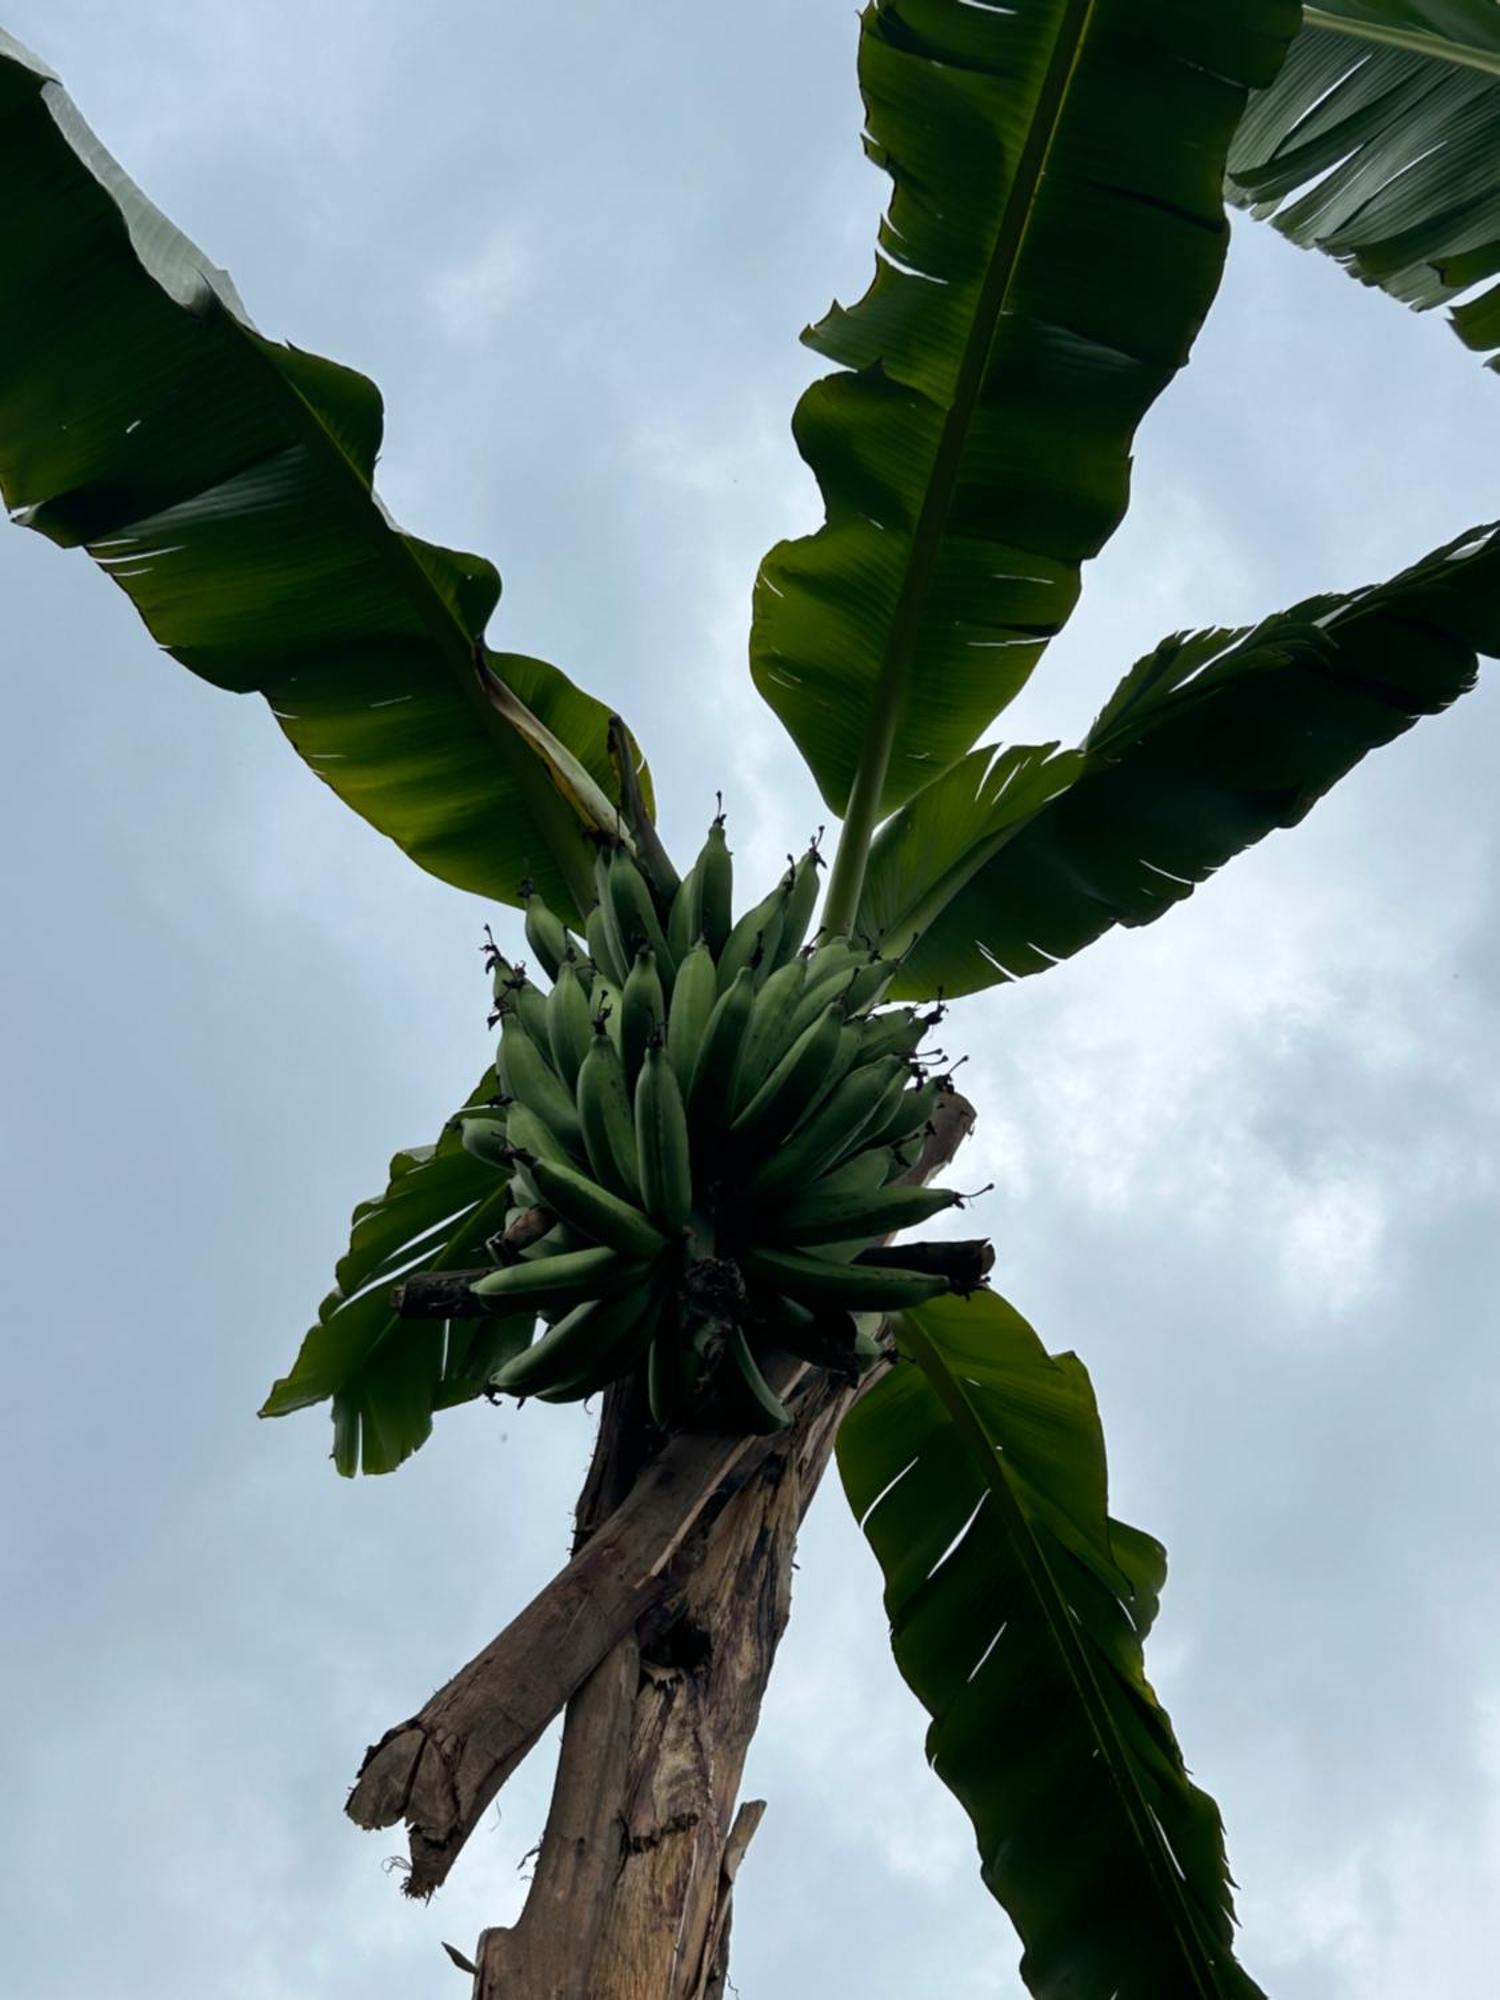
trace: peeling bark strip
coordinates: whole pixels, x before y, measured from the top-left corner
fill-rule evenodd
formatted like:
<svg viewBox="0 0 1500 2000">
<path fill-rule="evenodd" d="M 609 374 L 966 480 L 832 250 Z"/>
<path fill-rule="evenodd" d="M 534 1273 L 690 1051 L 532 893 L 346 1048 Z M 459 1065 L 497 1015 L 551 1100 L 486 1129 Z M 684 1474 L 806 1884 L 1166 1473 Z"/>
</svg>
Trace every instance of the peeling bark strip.
<svg viewBox="0 0 1500 2000">
<path fill-rule="evenodd" d="M 409 1823 L 413 1895 L 432 1893 L 502 1783 L 561 1707 L 568 1707 L 551 1807 L 527 1904 L 515 1927 L 485 1931 L 477 1948 L 473 2000 L 724 2000 L 734 1877 L 765 1806 L 734 1801 L 788 1609 L 795 1539 L 855 1389 L 835 1377 L 798 1366 L 777 1385 L 797 1411 L 793 1430 L 771 1440 L 684 1433 L 642 1467 L 640 1399 L 627 1384 L 610 1391 L 578 1513 L 579 1548 L 570 1564 L 477 1659 L 369 1753 L 347 1809 L 361 1826 Z M 966 1100 L 944 1098 L 910 1182 L 928 1181 L 950 1162 L 975 1122 Z"/>
<path fill-rule="evenodd" d="M 723 1506 L 766 1453 L 767 1440 L 705 1432 L 676 1437 L 643 1471 L 623 1501 L 569 1563 L 497 1638 L 411 1717 L 387 1732 L 367 1753 L 345 1809 L 356 1824 L 370 1830 L 408 1823 L 411 1857 L 408 1893 L 425 1897 L 441 1884 L 461 1848 L 504 1782 L 591 1673 L 672 1589 L 674 1565 L 705 1518 Z"/>
<path fill-rule="evenodd" d="M 725 1846 L 714 1919 L 705 1956 L 705 1977 L 702 1990 L 704 2000 L 723 2000 L 727 1986 L 733 1888 L 740 1864 L 766 1810 L 765 1801 L 749 1800 L 740 1806 Z"/>
</svg>

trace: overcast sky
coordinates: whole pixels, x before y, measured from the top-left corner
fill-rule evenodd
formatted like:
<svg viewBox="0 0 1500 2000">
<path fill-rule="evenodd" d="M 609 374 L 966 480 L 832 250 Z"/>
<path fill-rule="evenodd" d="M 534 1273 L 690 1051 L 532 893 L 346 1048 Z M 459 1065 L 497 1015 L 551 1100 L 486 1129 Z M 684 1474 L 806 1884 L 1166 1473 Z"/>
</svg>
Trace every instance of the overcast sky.
<svg viewBox="0 0 1500 2000">
<path fill-rule="evenodd" d="M 5 774 L 3 1217 L 7 1318 L 0 1784 L 11 1839 L 0 1881 L 0 1971 L 19 2000 L 398 2000 L 465 1989 L 437 1948 L 515 1915 L 546 1795 L 544 1758 L 525 1768 L 430 1909 L 406 1904 L 382 1864 L 398 1842 L 354 1832 L 340 1810 L 363 1746 L 469 1657 L 558 1565 L 588 1434 L 572 1412 L 464 1410 L 395 1478 L 347 1485 L 332 1474 L 324 1415 L 255 1422 L 392 1150 L 433 1137 L 488 1055 L 478 934 L 495 912 L 422 876 L 312 780 L 258 704 L 212 691 L 157 654 L 126 602 L 85 560 L 0 532 Z M 1195 1772 L 1225 1808 L 1250 1968 L 1277 2000 L 1491 2000 L 1500 1902 L 1500 1341 L 1500 1091 L 1500 689 L 1495 682 L 1364 766 L 1301 830 L 1275 838 L 1150 932 L 1114 936 L 1043 979 L 966 1004 L 951 1028 L 983 1117 L 963 1178 L 998 1183 L 985 1208 L 1003 1290 L 1094 1374 L 1111 1443 L 1114 1509 L 1164 1537 L 1174 1572 L 1150 1662 Z M 507 581 L 494 642 L 546 655 L 628 713 L 653 759 L 670 839 L 690 854 L 723 787 L 742 867 L 758 880 L 822 815 L 744 666 L 750 580 L 766 546 L 817 518 L 786 420 L 814 364 L 794 340 L 803 321 L 864 286 L 883 182 L 859 157 L 853 2 L 338 0 L 0 0 L 0 23 L 54 63 L 111 151 L 236 281 L 260 326 L 372 373 L 388 399 L 383 493 L 405 526 L 494 556 Z M 1076 734 L 1133 656 L 1173 627 L 1247 619 L 1316 589 L 1374 580 L 1499 509 L 1500 386 L 1444 331 L 1241 224 L 1221 305 L 1189 372 L 1142 432 L 1131 520 L 1089 576 L 1082 611 L 1006 724 L 1020 738 Z M 748 1787 L 771 1804 L 737 1892 L 735 1979 L 743 1999 L 1020 2000 L 1013 1936 L 979 1884 L 967 1820 L 923 1765 L 921 1716 L 888 1660 L 875 1566 L 832 1483 L 817 1505 Z"/>
</svg>

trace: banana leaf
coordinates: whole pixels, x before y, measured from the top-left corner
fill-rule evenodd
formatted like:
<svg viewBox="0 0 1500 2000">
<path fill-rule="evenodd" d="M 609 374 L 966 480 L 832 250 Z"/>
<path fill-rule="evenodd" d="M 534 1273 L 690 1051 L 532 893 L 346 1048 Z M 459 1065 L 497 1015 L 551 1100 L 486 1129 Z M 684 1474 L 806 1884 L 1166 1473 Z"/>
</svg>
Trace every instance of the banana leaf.
<svg viewBox="0 0 1500 2000">
<path fill-rule="evenodd" d="M 854 307 L 832 309 L 803 339 L 841 369 L 808 389 L 794 417 L 795 438 L 821 489 L 828 518 L 817 534 L 773 548 L 757 579 L 751 652 L 755 682 L 795 739 L 831 808 L 852 824 L 874 824 L 961 756 L 1017 691 L 1077 600 L 1080 566 L 1111 534 L 1126 508 L 1132 434 L 1185 359 L 1219 282 L 1227 237 L 1221 177 L 1249 86 L 1270 81 L 1299 18 L 1292 0 L 1034 0 L 1016 8 L 927 0 L 875 0 L 863 13 L 858 68 L 867 117 L 866 150 L 893 182 L 871 287 Z"/>
<path fill-rule="evenodd" d="M 513 903 L 527 874 L 559 909 L 575 916 L 591 881 L 582 828 L 616 821 L 616 782 L 605 742 L 609 712 L 546 662 L 488 651 L 481 638 L 501 587 L 489 562 L 405 536 L 387 516 L 371 485 L 384 422 L 378 390 L 357 372 L 265 338 L 252 325 L 230 281 L 160 215 L 105 152 L 47 69 L 0 31 L 0 489 L 15 518 L 64 546 L 82 546 L 129 596 L 155 638 L 182 664 L 222 689 L 262 694 L 307 764 L 347 803 L 432 873 L 463 888 Z"/>
<path fill-rule="evenodd" d="M 1477 682 L 1479 656 L 1500 656 L 1500 528 L 1488 525 L 1456 540 L 1383 585 L 1307 601 L 1251 627 L 1173 635 L 1132 669 L 1071 759 L 1058 758 L 1054 748 L 976 751 L 886 824 L 872 851 L 857 928 L 907 956 L 894 990 L 905 997 L 952 996 L 1043 971 L 1118 925 L 1144 925 L 1178 904 L 1230 858 L 1275 829 L 1295 825 L 1364 755 L 1454 702 Z"/>
<path fill-rule="evenodd" d="M 1300 245 L 1325 252 L 1357 278 L 1418 310 L 1428 310 L 1483 287 L 1453 310 L 1452 323 L 1465 343 L 1500 366 L 1500 288 L 1487 282 L 1500 274 L 1500 8 L 1491 0 L 1325 0 L 1306 9 L 1306 24 L 1276 81 L 1253 97 L 1228 157 L 1228 197 Z"/>
<path fill-rule="evenodd" d="M 1026 1321 L 994 1293 L 941 1301 L 908 1315 L 897 1327 L 901 1362 L 854 1405 L 839 1432 L 836 1454 L 846 1493 L 883 1570 L 896 1664 L 931 1717 L 927 1756 L 974 1822 L 985 1883 L 1008 1912 L 1024 1944 L 1021 1977 L 1038 2000 L 1256 2000 L 1260 1990 L 1233 1960 L 1232 1898 L 1221 1823 L 1215 1803 L 1189 1780 L 1170 1722 L 1146 1678 L 1142 1653 L 1165 1576 L 1165 1553 L 1152 1538 L 1108 1518 L 1104 1442 L 1088 1374 L 1074 1355 L 1049 1356 Z"/>
<path fill-rule="evenodd" d="M 273 1386 L 260 1415 L 278 1417 L 332 1399 L 335 1465 L 343 1475 L 389 1473 L 426 1442 L 435 1412 L 473 1399 L 504 1360 L 530 1337 L 530 1320 L 405 1321 L 391 1309 L 390 1290 L 408 1273 L 468 1267 L 484 1261 L 484 1241 L 502 1228 L 509 1199 L 509 1175 L 466 1151 L 451 1120 L 435 1144 L 396 1153 L 385 1192 L 354 1210 L 349 1247 L 337 1265 L 335 1287 L 325 1300 L 290 1372 Z M 495 1092 L 494 1071 L 487 1071 L 467 1103 L 483 1105 Z"/>
</svg>

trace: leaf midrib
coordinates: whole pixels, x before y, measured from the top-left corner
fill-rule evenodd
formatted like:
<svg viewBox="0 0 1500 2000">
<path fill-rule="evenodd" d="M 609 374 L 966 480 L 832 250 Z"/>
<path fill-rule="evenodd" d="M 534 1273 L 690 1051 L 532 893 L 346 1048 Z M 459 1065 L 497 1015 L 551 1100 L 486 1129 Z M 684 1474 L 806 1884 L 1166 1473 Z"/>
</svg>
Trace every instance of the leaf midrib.
<svg viewBox="0 0 1500 2000">
<path fill-rule="evenodd" d="M 1055 808 L 1087 780 L 1101 776 L 1117 764 L 1122 750 L 1139 746 L 1159 717 L 1151 714 L 1130 730 L 1121 728 L 1078 750 L 1079 767 L 1073 779 L 1024 814 L 978 838 L 904 909 L 882 938 L 882 948 L 890 957 L 901 958 L 985 868 L 1047 812 Z M 1172 709 L 1173 722 L 1222 691 L 1222 683 L 1171 691 L 1177 698 Z M 1267 670 L 1287 664 L 1286 659 L 1257 664 Z"/>
<path fill-rule="evenodd" d="M 954 389 L 915 530 L 877 684 L 829 890 L 824 928 L 847 930 L 858 907 L 870 845 L 879 816 L 908 679 L 974 417 L 998 327 L 1009 298 L 1055 140 L 1096 11 L 1096 0 L 1067 0 L 1016 167 L 954 383 Z"/>
<path fill-rule="evenodd" d="M 503 757 L 548 840 L 560 872 L 584 911 L 592 893 L 589 871 L 581 861 L 582 843 L 576 838 L 577 820 L 537 753 L 484 695 L 474 670 L 474 649 L 483 639 L 470 636 L 457 611 L 423 569 L 405 531 L 383 516 L 373 486 L 297 383 L 279 369 L 261 347 L 260 340 L 222 300 L 218 306 L 231 333 L 265 370 L 275 390 L 291 403 L 295 421 L 311 429 L 337 465 L 345 500 L 345 517 L 361 536 L 384 552 L 395 546 L 409 598 L 458 684 L 478 724 Z M 609 804 L 575 758 L 558 743 L 559 753 L 575 768 L 566 774 L 576 790 L 597 793 L 598 805 L 588 803 L 600 831 L 612 824 Z M 557 742 L 535 717 L 536 730 Z M 525 707 L 508 687 L 506 692 L 518 707 Z M 381 532 L 371 535 L 372 519 Z M 559 807 L 567 818 L 559 825 Z"/>
<path fill-rule="evenodd" d="M 129 265 L 176 308 L 213 318 L 241 356 L 248 355 L 288 418 L 293 434 L 320 451 L 336 484 L 340 517 L 364 547 L 374 548 L 383 570 L 396 570 L 395 584 L 461 689 L 463 701 L 529 807 L 542 843 L 582 911 L 592 897 L 591 874 L 577 834 L 580 820 L 609 832 L 619 819 L 614 806 L 573 753 L 504 684 L 497 682 L 516 713 L 506 716 L 480 686 L 474 665 L 476 644 L 458 610 L 427 575 L 407 535 L 383 512 L 370 480 L 338 429 L 330 425 L 301 384 L 274 361 L 274 345 L 256 330 L 230 279 L 165 218 L 89 127 L 52 70 L 0 30 L 0 66 L 25 73 L 28 87 L 51 122 L 52 139 L 89 184 L 106 226 L 121 233 Z M 166 263 L 145 248 L 137 231 L 143 224 L 147 237 L 164 230 L 170 255 Z M 191 279 L 191 303 L 170 274 L 172 260 L 182 265 L 176 279 Z"/>
<path fill-rule="evenodd" d="M 1149 1803 L 1140 1793 L 1131 1759 L 1045 1554 L 1013 1490 L 999 1453 L 963 1388 L 913 1314 L 900 1321 L 899 1336 L 974 1453 L 987 1488 L 995 1496 L 1007 1536 L 1027 1576 L 1069 1677 L 1073 1682 L 1101 1756 L 1112 1778 L 1133 1834 L 1163 1902 L 1173 1912 L 1171 1923 L 1187 1968 L 1204 2000 L 1222 2000 L 1227 1991 L 1201 1937 L 1199 1926 Z"/>
<path fill-rule="evenodd" d="M 881 940 L 881 949 L 891 958 L 900 958 L 915 945 L 919 937 L 989 862 L 1087 775 L 1090 768 L 1085 750 L 1059 754 L 1059 745 L 1055 742 L 1038 748 L 1062 761 L 1072 758 L 1078 764 L 1074 776 L 1036 804 L 983 832 L 915 896 L 890 924 Z"/>
<path fill-rule="evenodd" d="M 1304 29 L 1319 29 L 1354 39 L 1396 48 L 1500 77 L 1500 48 L 1485 50 L 1474 45 L 1454 43 L 1435 33 L 1384 26 L 1372 21 L 1356 20 L 1314 5 L 1305 5 L 1304 10 Z M 1500 12 L 1497 12 L 1497 34 L 1500 34 Z"/>
</svg>

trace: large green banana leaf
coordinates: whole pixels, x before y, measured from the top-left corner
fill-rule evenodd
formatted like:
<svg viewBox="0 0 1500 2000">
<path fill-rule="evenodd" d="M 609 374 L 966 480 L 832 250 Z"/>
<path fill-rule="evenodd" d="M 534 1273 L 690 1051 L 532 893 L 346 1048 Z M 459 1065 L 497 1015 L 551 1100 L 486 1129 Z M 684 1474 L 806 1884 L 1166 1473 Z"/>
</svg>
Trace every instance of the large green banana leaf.
<svg viewBox="0 0 1500 2000">
<path fill-rule="evenodd" d="M 1104 1443 L 1088 1374 L 1074 1355 L 1049 1356 L 1028 1324 L 996 1295 L 981 1293 L 969 1302 L 943 1301 L 910 1315 L 898 1331 L 903 1361 L 856 1404 L 838 1433 L 838 1462 L 847 1494 L 882 1567 L 897 1666 L 932 1718 L 927 1755 L 974 1821 L 986 1883 L 1011 1916 L 1025 1947 L 1021 1976 L 1038 2000 L 1249 2000 L 1260 1991 L 1233 1961 L 1231 1892 L 1218 1809 L 1188 1778 L 1170 1723 L 1145 1676 L 1141 1650 L 1165 1575 L 1165 1554 L 1151 1538 L 1108 1519 Z"/>
<path fill-rule="evenodd" d="M 1479 656 L 1500 656 L 1500 528 L 1486 526 L 1439 550 L 1390 582 L 1345 595 L 1314 598 L 1249 628 L 1176 635 L 1136 665 L 1101 713 L 1078 754 L 1058 758 L 1053 748 L 975 751 L 883 827 L 872 853 L 857 927 L 898 950 L 919 934 L 896 987 L 906 997 L 959 994 L 1044 970 L 1119 924 L 1145 924 L 1174 906 L 1234 855 L 1277 828 L 1296 824 L 1365 754 L 1449 705 L 1475 684 Z"/>
<path fill-rule="evenodd" d="M 407 1273 L 465 1267 L 484 1262 L 484 1241 L 502 1228 L 509 1195 L 508 1175 L 465 1151 L 456 1128 L 450 1123 L 435 1144 L 399 1152 L 391 1162 L 386 1190 L 354 1211 L 349 1247 L 336 1267 L 336 1287 L 325 1300 L 290 1373 L 274 1385 L 260 1414 L 278 1417 L 332 1399 L 335 1464 L 343 1474 L 390 1472 L 428 1440 L 434 1412 L 472 1399 L 517 1343 L 529 1338 L 530 1323 L 513 1320 L 404 1321 L 391 1310 L 390 1290 Z M 482 1105 L 496 1090 L 491 1069 L 467 1102 Z"/>
<path fill-rule="evenodd" d="M 1331 254 L 1355 276 L 1421 311 L 1446 302 L 1500 273 L 1500 7 L 1495 0 L 1326 0 L 1306 8 L 1306 26 L 1276 80 L 1253 99 L 1231 149 L 1227 187 L 1232 200 L 1274 223 L 1290 240 Z M 1500 288 L 1489 286 L 1455 309 L 1452 322 L 1467 345 L 1493 355 L 1500 346 Z"/>
<path fill-rule="evenodd" d="M 104 151 L 46 69 L 0 32 L 0 488 L 16 517 L 63 545 L 83 545 L 132 599 L 156 639 L 183 664 L 223 689 L 261 693 L 308 764 L 352 807 L 443 880 L 511 902 L 526 874 L 564 911 L 588 895 L 589 871 L 580 825 L 615 817 L 605 709 L 544 662 L 483 652 L 480 637 L 500 591 L 489 563 L 418 541 L 394 527 L 371 487 L 383 422 L 378 390 L 358 373 L 264 338 L 251 326 L 229 280 L 152 207 Z"/>
<path fill-rule="evenodd" d="M 759 688 L 792 733 L 831 808 L 854 823 L 892 810 L 963 753 L 1016 692 L 1076 601 L 1081 561 L 1099 550 L 1126 508 L 1132 435 L 1147 408 L 1184 362 L 1218 284 L 1226 243 L 1221 172 L 1248 87 L 1273 77 L 1299 14 L 1290 0 L 1034 0 L 1008 7 L 955 0 L 875 0 L 864 11 L 858 61 L 870 154 L 894 183 L 871 288 L 852 309 L 835 308 L 803 337 L 842 370 L 809 388 L 795 415 L 795 436 L 823 491 L 828 523 L 812 537 L 780 545 L 766 558 L 756 588 L 751 664 Z"/>
</svg>

